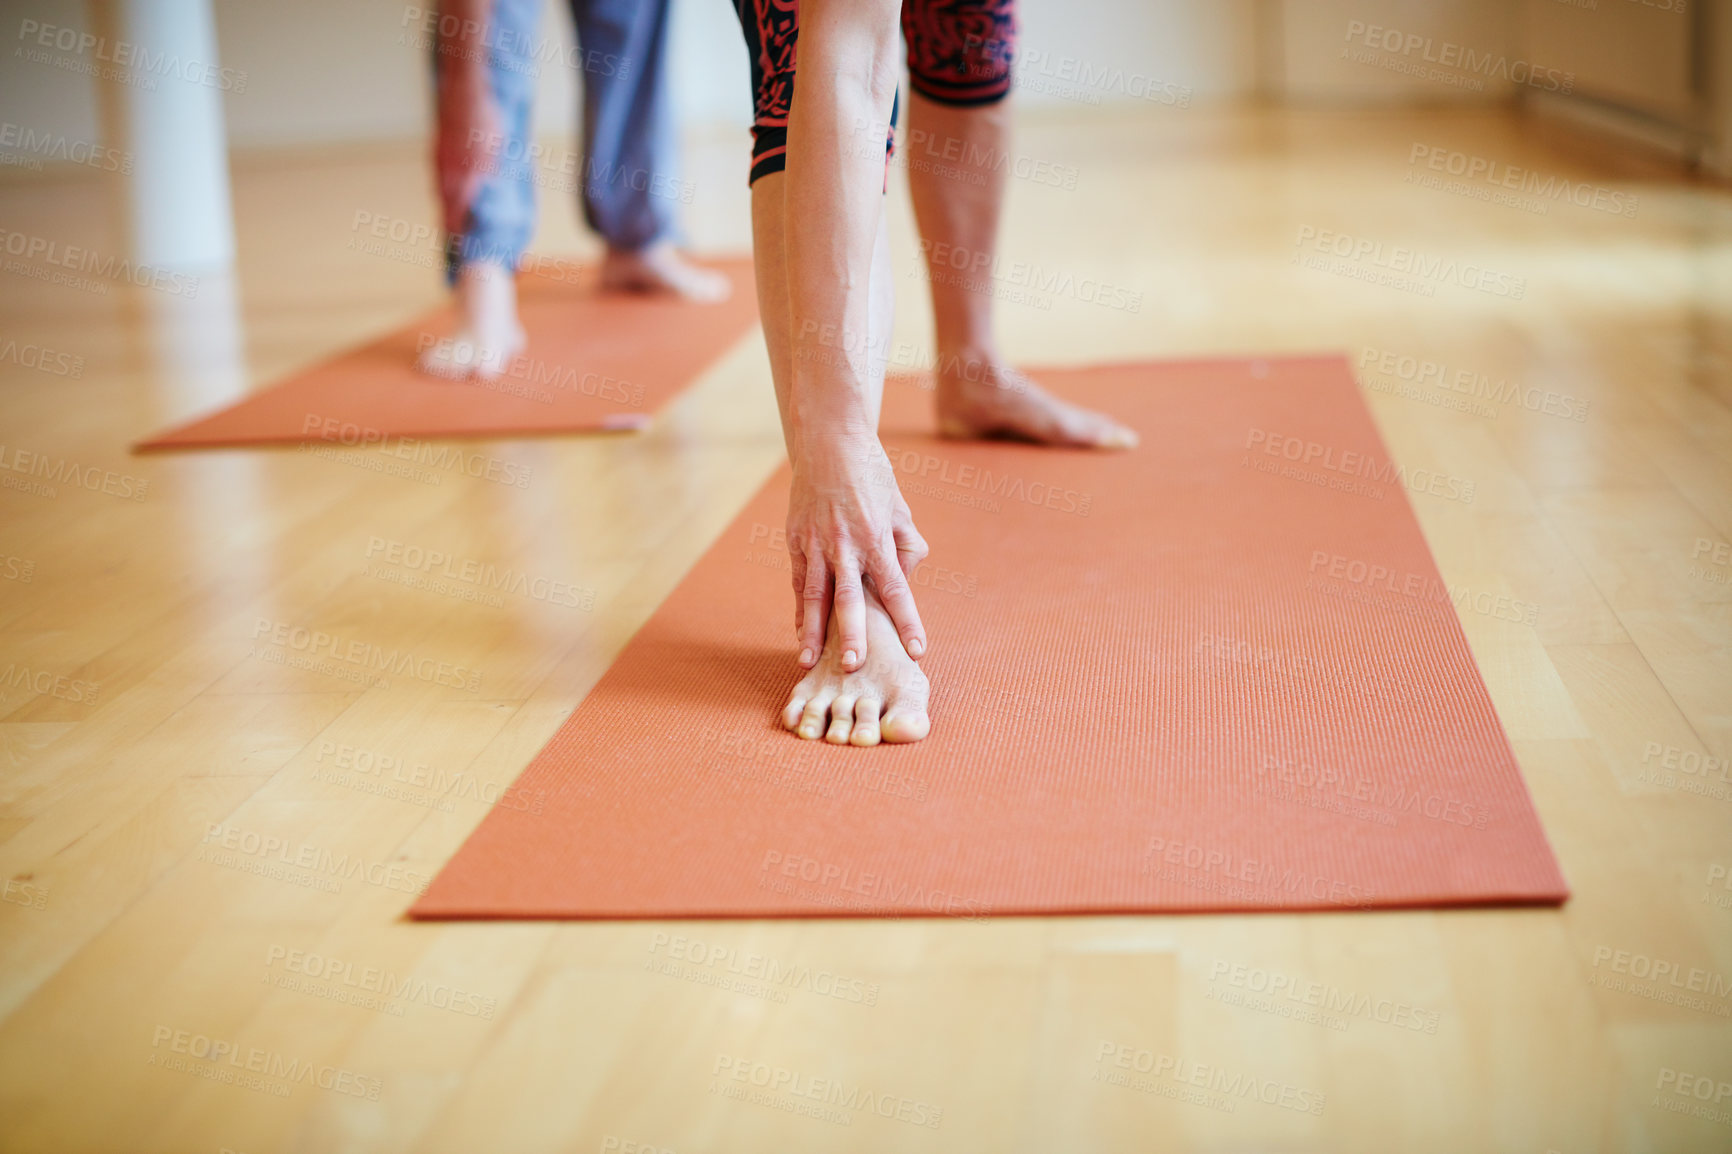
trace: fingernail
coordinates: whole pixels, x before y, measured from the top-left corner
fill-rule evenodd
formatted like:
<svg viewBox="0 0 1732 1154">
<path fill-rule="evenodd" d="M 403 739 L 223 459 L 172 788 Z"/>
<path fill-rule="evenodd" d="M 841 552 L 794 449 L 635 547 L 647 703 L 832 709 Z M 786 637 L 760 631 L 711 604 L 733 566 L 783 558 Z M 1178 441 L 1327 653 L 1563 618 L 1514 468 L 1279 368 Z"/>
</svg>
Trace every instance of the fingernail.
<svg viewBox="0 0 1732 1154">
<path fill-rule="evenodd" d="M 857 660 L 856 651 L 850 649 L 845 651 L 843 655 L 843 664 L 846 666 L 851 666 L 855 664 Z"/>
<path fill-rule="evenodd" d="M 808 666 L 812 663 L 813 657 L 811 648 L 803 648 L 800 654 L 799 663 Z"/>
<path fill-rule="evenodd" d="M 925 648 L 923 642 L 918 637 L 910 638 L 908 647 L 910 655 L 915 658 L 922 656 Z"/>
</svg>

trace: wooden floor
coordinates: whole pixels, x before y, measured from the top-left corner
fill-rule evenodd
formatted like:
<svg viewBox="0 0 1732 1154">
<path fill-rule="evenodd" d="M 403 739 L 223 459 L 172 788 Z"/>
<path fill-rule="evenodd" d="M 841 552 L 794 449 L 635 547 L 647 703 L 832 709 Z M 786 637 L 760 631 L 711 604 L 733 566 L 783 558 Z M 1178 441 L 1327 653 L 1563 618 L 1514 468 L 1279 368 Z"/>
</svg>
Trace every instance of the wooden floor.
<svg viewBox="0 0 1732 1154">
<path fill-rule="evenodd" d="M 1057 184 L 1012 180 L 1006 256 L 1141 291 L 1135 314 L 1064 299 L 999 306 L 1007 350 L 1027 363 L 1345 350 L 1396 458 L 1474 482 L 1473 502 L 1412 498 L 1490 689 L 1575 896 L 1563 910 L 910 921 L 411 925 L 402 911 L 780 458 L 762 343 L 743 340 L 642 435 L 501 442 L 484 451 L 535 469 L 523 490 L 451 474 L 424 484 L 286 450 L 129 457 L 129 440 L 407 319 L 441 296 L 427 245 L 366 251 L 355 214 L 432 221 L 419 146 L 242 158 L 236 170 L 239 282 L 204 277 L 196 294 L 52 284 L 9 265 L 0 275 L 3 453 L 45 454 L 109 483 L 0 489 L 0 1149 L 40 1151 L 1019 1151 L 1706 1151 L 1732 1146 L 1732 198 L 1506 113 L 1090 112 L 1023 117 L 1018 149 L 1065 174 Z M 368 690 L 253 649 L 258 621 L 298 623 L 484 670 L 485 698 L 408 683 Z M 494 607 L 382 582 L 364 571 L 376 537 L 564 579 L 598 591 L 589 614 L 513 597 Z M 96 179 L 48 174 L 0 184 L 6 229 L 119 254 L 116 191 Z M 1491 269 L 1496 293 L 1452 283 L 1377 284 L 1295 242 L 1326 230 Z M 694 145 L 692 242 L 713 252 L 746 248 L 743 137 Z M 1426 183 L 1416 147 L 1450 149 L 1588 188 L 1585 200 L 1512 204 Z M 890 1116 L 815 1117 L 730 1092 L 729 1062 L 869 1086 Z M 841 976 L 853 995 L 729 988 L 732 972 L 767 965 Z M 898 340 L 916 360 L 930 340 L 920 280 L 901 275 Z M 538 249 L 584 251 L 569 203 L 549 195 Z M 301 886 L 270 861 L 361 862 Z M 899 271 L 915 267 L 901 179 L 893 191 Z M 68 354 L 43 371 L 24 344 Z M 1216 1074 L 1260 1089 L 1223 1098 Z"/>
</svg>

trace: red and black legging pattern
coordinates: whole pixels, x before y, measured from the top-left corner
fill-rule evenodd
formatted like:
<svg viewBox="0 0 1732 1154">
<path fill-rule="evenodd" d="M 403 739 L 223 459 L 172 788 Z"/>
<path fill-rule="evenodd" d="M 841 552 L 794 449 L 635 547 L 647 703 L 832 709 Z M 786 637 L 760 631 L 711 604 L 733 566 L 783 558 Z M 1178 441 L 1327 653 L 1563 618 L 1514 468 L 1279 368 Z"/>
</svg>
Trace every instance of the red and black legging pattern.
<svg viewBox="0 0 1732 1154">
<path fill-rule="evenodd" d="M 912 87 L 924 98 L 954 106 L 984 105 L 1002 100 L 1010 91 L 1016 32 L 1015 0 L 903 0 L 902 26 Z M 734 0 L 750 56 L 754 97 L 754 146 L 750 182 L 785 168 L 788 116 L 793 94 L 798 32 L 798 0 Z"/>
</svg>

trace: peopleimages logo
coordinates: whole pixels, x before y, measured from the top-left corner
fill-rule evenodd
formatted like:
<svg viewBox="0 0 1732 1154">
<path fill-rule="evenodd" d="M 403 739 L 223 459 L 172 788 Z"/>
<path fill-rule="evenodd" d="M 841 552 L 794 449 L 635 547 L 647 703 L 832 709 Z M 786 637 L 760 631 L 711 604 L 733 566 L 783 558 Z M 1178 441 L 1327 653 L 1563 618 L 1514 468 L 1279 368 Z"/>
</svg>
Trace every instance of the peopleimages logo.
<svg viewBox="0 0 1732 1154">
<path fill-rule="evenodd" d="M 343 881 L 363 881 L 374 886 L 417 895 L 425 891 L 432 878 L 400 863 L 357 858 L 345 853 L 340 855 L 310 843 L 291 843 L 284 838 L 221 823 L 210 823 L 200 845 L 199 860 L 257 875 L 277 877 L 284 874 L 283 880 L 333 893 L 340 892 Z"/>
<path fill-rule="evenodd" d="M 1411 384 L 1456 393 L 1469 400 L 1484 400 L 1502 405 L 1518 406 L 1527 411 L 1579 422 L 1585 421 L 1590 409 L 1590 401 L 1572 395 L 1526 386 L 1467 368 L 1452 370 L 1446 363 L 1366 345 L 1360 355 L 1359 366 Z"/>
<path fill-rule="evenodd" d="M 1146 1075 L 1157 1083 L 1166 1078 L 1179 1086 L 1218 1096 L 1218 1100 L 1195 1102 L 1231 1112 L 1239 1100 L 1250 1099 L 1266 1105 L 1313 1115 L 1321 1115 L 1327 1098 L 1324 1093 L 1274 1079 L 1265 1078 L 1104 1039 L 1098 1043 L 1093 1079 L 1149 1093 L 1153 1088 L 1138 1084 L 1131 1074 Z"/>
<path fill-rule="evenodd" d="M 457 582 L 489 591 L 502 591 L 563 607 L 588 610 L 593 608 L 595 591 L 543 576 L 534 576 L 509 568 L 502 569 L 490 563 L 371 534 L 365 553 L 367 561 L 380 560 L 414 574 Z"/>
<path fill-rule="evenodd" d="M 1208 997 L 1229 1004 L 1242 1004 L 1254 1009 L 1266 1009 L 1259 997 L 1282 1011 L 1279 1016 L 1307 1017 L 1298 1007 L 1318 1010 L 1314 1020 L 1335 1029 L 1347 1029 L 1347 1018 L 1356 1018 L 1414 1032 L 1436 1035 L 1441 1013 L 1402 1000 L 1368 994 L 1267 969 L 1217 958 L 1210 969 Z M 1225 990 L 1216 990 L 1217 983 L 1253 997 L 1235 999 Z"/>
<path fill-rule="evenodd" d="M 64 458 L 53 458 L 45 454 L 0 443 L 0 472 L 23 474 L 50 483 L 72 486 L 122 499 L 137 501 L 144 500 L 149 488 L 149 479 L 119 473 L 94 465 L 86 466 Z M 54 496 L 58 491 L 47 487 L 45 495 Z"/>
<path fill-rule="evenodd" d="M 1543 202 L 1563 202 L 1613 215 L 1632 218 L 1638 213 L 1639 199 L 1635 194 L 1547 174 L 1543 178 L 1540 173 L 1493 159 L 1465 153 L 1442 146 L 1415 142 L 1410 149 L 1408 182 L 1412 183 L 1416 173 L 1410 168 L 1423 161 L 1426 169 L 1462 178 L 1466 182 L 1481 182 L 1498 190 L 1507 190 L 1532 196 Z"/>
<path fill-rule="evenodd" d="M 1598 972 L 1603 964 L 1613 977 L 1598 973 L 1590 975 L 1590 985 L 1627 992 L 1728 1016 L 1724 1000 L 1732 996 L 1732 977 L 1715 971 L 1682 964 L 1675 960 L 1655 957 L 1606 945 L 1595 947 L 1591 966 Z M 1636 986 L 1619 978 L 1635 979 L 1650 984 L 1646 986 Z"/>
<path fill-rule="evenodd" d="M 958 895 L 942 889 L 890 878 L 883 874 L 857 870 L 851 865 L 840 865 L 805 856 L 768 850 L 761 865 L 760 887 L 791 894 L 795 881 L 816 887 L 798 894 L 804 899 L 823 902 L 825 891 L 832 891 L 834 900 L 823 903 L 849 908 L 878 910 L 912 906 L 933 914 L 984 920 L 989 912 L 986 903 Z"/>
<path fill-rule="evenodd" d="M 1432 282 L 1446 283 L 1500 297 L 1516 300 L 1525 298 L 1526 280 L 1522 277 L 1445 257 L 1431 255 L 1399 245 L 1386 247 L 1382 241 L 1303 224 L 1297 235 L 1294 245 L 1302 251 L 1307 248 L 1324 257 L 1332 256 L 1368 272 L 1381 272 L 1392 276 L 1413 278 L 1420 287 Z"/>
<path fill-rule="evenodd" d="M 309 412 L 303 419 L 302 435 L 316 437 L 321 441 L 361 449 L 377 448 L 379 454 L 420 465 L 427 465 L 518 488 L 527 488 L 534 466 L 495 458 L 480 452 L 470 452 L 459 446 L 434 444 L 428 441 L 388 434 L 377 428 Z M 304 440 L 299 447 L 305 449 L 310 445 Z"/>
<path fill-rule="evenodd" d="M 78 274 L 89 274 L 103 280 L 159 290 L 171 295 L 197 298 L 200 280 L 195 276 L 172 272 L 119 257 L 107 256 L 85 247 L 64 244 L 49 238 L 0 228 L 0 252 L 23 261 L 40 261 L 44 265 Z M 27 270 L 28 265 L 21 265 L 11 271 Z M 100 282 L 83 282 L 94 286 Z"/>
<path fill-rule="evenodd" d="M 903 475 L 910 491 L 949 499 L 947 490 L 935 488 L 933 483 L 940 482 L 955 489 L 981 495 L 976 501 L 956 501 L 952 503 L 976 503 L 995 513 L 1001 508 L 994 499 L 1014 501 L 1086 517 L 1092 508 L 1092 493 L 1005 473 L 997 474 L 971 463 L 956 462 L 921 451 L 886 444 L 883 448 L 895 471 Z"/>
<path fill-rule="evenodd" d="M 996 253 L 921 239 L 919 245 L 922 267 L 931 270 L 944 270 L 977 280 L 982 284 L 999 284 L 1032 292 L 1044 298 L 1069 297 L 1081 302 L 1134 313 L 1140 311 L 1143 293 L 1087 276 L 1079 278 L 1067 271 L 1050 269 L 1024 261 L 1002 261 Z"/>
<path fill-rule="evenodd" d="M 1375 895 L 1372 887 L 1353 882 L 1313 875 L 1269 861 L 1242 857 L 1231 851 L 1154 836 L 1149 843 L 1144 873 L 1156 873 L 1161 879 L 1232 896 L 1266 897 L 1269 893 L 1283 893 L 1344 906 L 1365 906 Z M 1163 864 L 1183 871 L 1155 869 Z"/>
<path fill-rule="evenodd" d="M 596 75 L 625 79 L 632 72 L 632 58 L 583 49 L 581 45 L 563 46 L 559 41 L 440 11 L 439 6 L 424 8 L 406 5 L 400 20 L 399 43 L 422 49 L 437 46 L 440 54 L 457 58 L 494 60 L 499 65 L 535 78 L 540 75 L 540 65 L 551 64 Z"/>
<path fill-rule="evenodd" d="M 1345 41 L 1395 56 L 1413 64 L 1434 64 L 1468 73 L 1482 80 L 1504 79 L 1514 83 L 1567 94 L 1573 90 L 1574 74 L 1540 66 L 1520 59 L 1512 60 L 1505 54 L 1479 50 L 1450 41 L 1354 20 L 1348 22 Z"/>
<path fill-rule="evenodd" d="M 15 157 L 39 162 L 44 159 L 84 165 L 106 171 L 130 175 L 134 166 L 132 154 L 84 140 L 70 138 L 63 134 L 38 130 L 9 121 L 0 122 L 0 146 L 13 151 Z M 14 163 L 10 159 L 0 163 Z"/>
<path fill-rule="evenodd" d="M 0 669 L 0 689 L 25 688 L 41 696 L 50 696 L 75 703 L 95 703 L 100 683 L 69 677 L 46 670 L 36 669 L 13 662 Z"/>
<path fill-rule="evenodd" d="M 255 622 L 252 638 L 317 659 L 321 657 L 344 662 L 365 669 L 409 677 L 440 686 L 478 692 L 481 684 L 481 672 L 395 648 L 387 650 L 373 643 L 350 639 L 289 623 L 258 618 Z"/>
<path fill-rule="evenodd" d="M 371 1101 L 378 1101 L 382 1090 L 382 1080 L 349 1069 L 292 1058 L 280 1052 L 255 1046 L 242 1047 L 239 1042 L 158 1024 L 154 1030 L 149 1064 L 171 1069 L 185 1069 L 185 1059 L 176 1060 L 174 1055 L 209 1063 L 219 1068 L 225 1064 L 234 1070 L 213 1080 L 232 1081 L 236 1071 L 278 1081 L 289 1086 L 303 1084 Z"/>
<path fill-rule="evenodd" d="M 1317 470 L 1316 475 L 1330 481 L 1329 487 L 1358 492 L 1381 499 L 1383 485 L 1399 485 L 1411 491 L 1472 504 L 1477 486 L 1473 481 L 1423 468 L 1410 470 L 1390 460 L 1353 450 L 1343 450 L 1301 437 L 1258 428 L 1250 428 L 1245 446 L 1248 461 L 1255 461 L 1254 452 L 1281 459 L 1303 469 Z"/>
<path fill-rule="evenodd" d="M 82 375 L 85 361 L 84 357 L 57 351 L 41 345 L 30 343 L 21 344 L 15 339 L 7 338 L 0 342 L 0 363 L 14 363 L 21 367 L 59 376 L 78 377 Z"/>
<path fill-rule="evenodd" d="M 940 1129 L 943 1113 L 942 1107 L 920 1100 L 880 1091 L 838 1078 L 815 1077 L 807 1073 L 727 1054 L 718 1054 L 712 1069 L 712 1085 L 725 1085 L 729 1080 L 792 1099 L 812 1101 L 844 1111 L 855 1111 L 930 1129 Z"/>
<path fill-rule="evenodd" d="M 386 967 L 367 965 L 273 943 L 267 950 L 265 969 L 274 975 L 279 964 L 283 975 L 292 975 L 329 986 L 330 990 L 310 986 L 302 991 L 323 996 L 336 992 L 358 996 L 375 995 L 386 1004 L 409 1002 L 466 1016 L 491 1020 L 497 1009 L 497 999 L 440 982 L 399 974 Z M 292 983 L 279 981 L 280 988 L 295 988 Z"/>
<path fill-rule="evenodd" d="M 119 70 L 100 70 L 127 84 L 141 78 L 171 77 L 240 94 L 246 91 L 248 73 L 192 59 L 124 40 L 114 41 L 74 28 L 25 19 L 20 22 L 17 40 L 24 44 L 14 52 L 38 62 L 48 63 L 45 49 L 90 58 Z"/>
<path fill-rule="evenodd" d="M 868 1007 L 877 1005 L 880 989 L 879 984 L 798 963 L 785 963 L 772 956 L 741 951 L 733 947 L 658 930 L 653 936 L 645 968 L 654 970 L 662 959 L 657 956 L 666 947 L 665 959 L 758 983 L 777 991 L 798 990 Z M 668 970 L 664 962 L 662 971 L 674 976 L 683 976 L 676 970 Z"/>
</svg>

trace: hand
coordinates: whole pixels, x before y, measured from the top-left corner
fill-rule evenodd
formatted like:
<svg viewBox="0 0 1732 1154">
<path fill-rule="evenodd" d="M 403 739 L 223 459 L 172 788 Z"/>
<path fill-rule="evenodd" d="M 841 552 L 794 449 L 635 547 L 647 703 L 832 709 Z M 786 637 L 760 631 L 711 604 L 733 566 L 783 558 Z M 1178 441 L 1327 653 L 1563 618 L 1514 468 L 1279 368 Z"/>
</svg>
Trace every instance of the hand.
<svg viewBox="0 0 1732 1154">
<path fill-rule="evenodd" d="M 866 663 L 867 647 L 863 581 L 869 579 L 890 616 L 909 656 L 918 661 L 926 649 L 926 638 L 908 579 L 928 550 L 897 487 L 893 469 L 875 435 L 843 434 L 821 439 L 805 438 L 795 461 L 786 530 L 796 603 L 796 631 L 802 647 L 799 664 L 808 669 L 816 665 L 822 652 L 830 614 L 835 613 L 843 670 L 853 673 Z"/>
<path fill-rule="evenodd" d="M 490 93 L 486 72 L 464 62 L 451 62 L 439 80 L 435 154 L 435 167 L 445 232 L 457 236 L 467 229 L 469 210 L 485 178 L 492 172 L 503 140 L 501 119 Z"/>
</svg>

